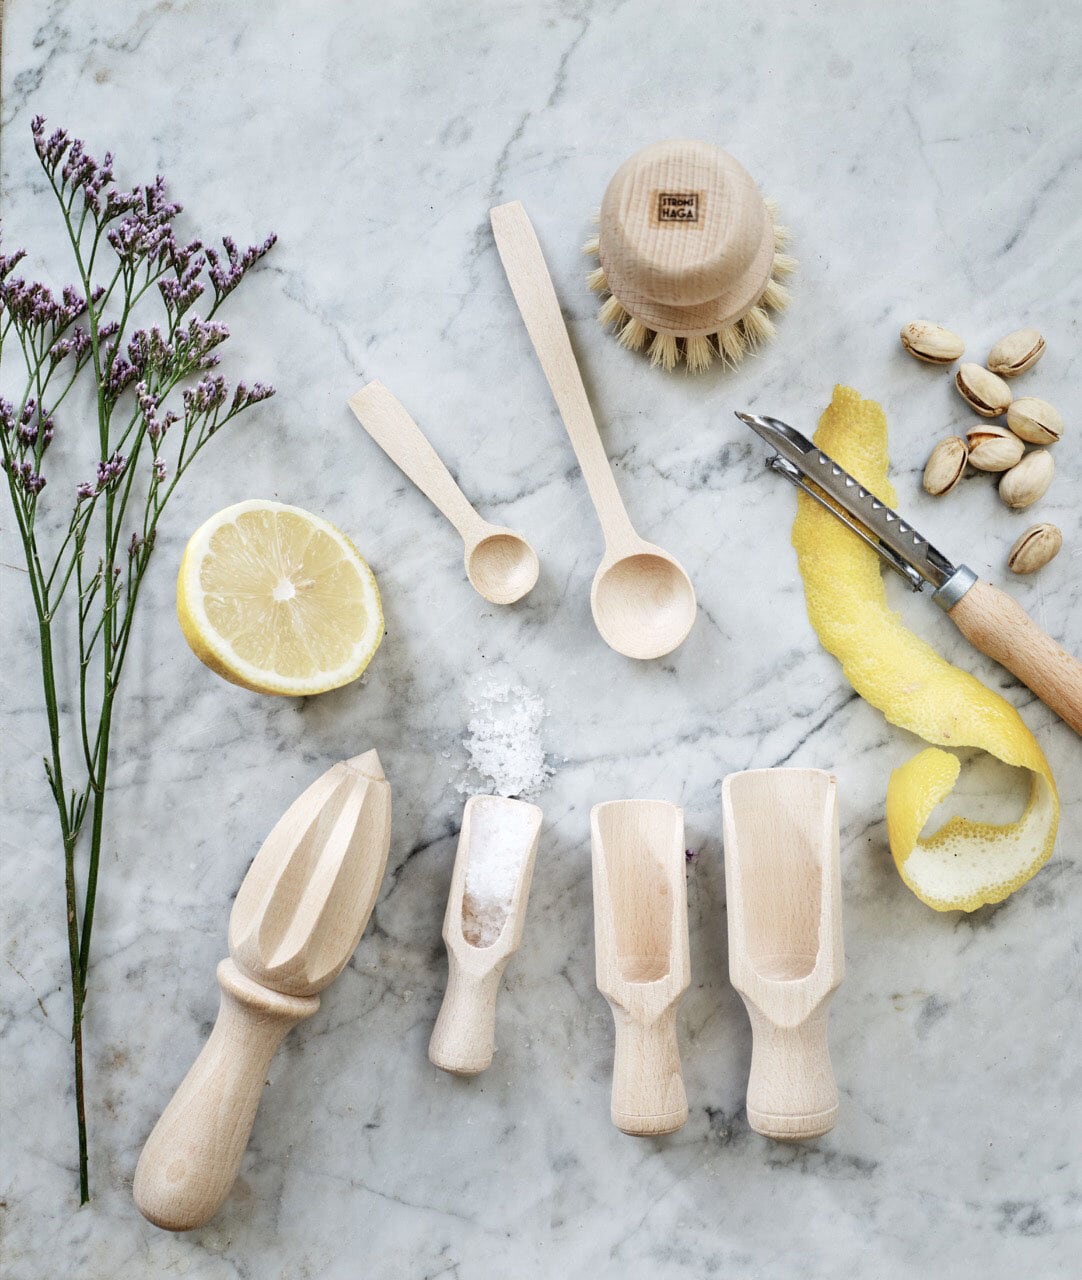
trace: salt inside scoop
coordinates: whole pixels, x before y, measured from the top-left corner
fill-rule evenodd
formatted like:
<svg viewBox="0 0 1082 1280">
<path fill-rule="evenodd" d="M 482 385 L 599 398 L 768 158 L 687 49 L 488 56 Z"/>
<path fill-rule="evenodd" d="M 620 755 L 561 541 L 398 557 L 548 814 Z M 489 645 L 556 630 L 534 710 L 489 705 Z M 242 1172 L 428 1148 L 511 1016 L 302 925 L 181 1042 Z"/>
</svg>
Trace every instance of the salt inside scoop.
<svg viewBox="0 0 1082 1280">
<path fill-rule="evenodd" d="M 484 797 L 474 803 L 470 820 L 470 837 L 462 911 L 463 936 L 470 944 L 481 948 L 493 945 L 498 939 L 511 911 L 514 897 L 536 828 L 536 811 L 533 806 L 500 797 Z"/>
</svg>

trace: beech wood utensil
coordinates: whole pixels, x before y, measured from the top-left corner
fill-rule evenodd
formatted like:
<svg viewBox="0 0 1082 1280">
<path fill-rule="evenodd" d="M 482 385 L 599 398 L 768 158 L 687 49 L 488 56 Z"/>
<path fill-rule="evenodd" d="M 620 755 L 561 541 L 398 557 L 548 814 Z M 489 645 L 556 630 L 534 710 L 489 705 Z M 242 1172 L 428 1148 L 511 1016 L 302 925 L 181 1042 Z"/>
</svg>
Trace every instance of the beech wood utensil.
<svg viewBox="0 0 1082 1280">
<path fill-rule="evenodd" d="M 658 800 L 623 800 L 596 805 L 591 812 L 592 860 L 597 986 L 611 1006 L 615 1024 L 615 1048 L 611 1108 L 612 1122 L 625 1133 L 646 1136 L 674 1132 L 685 1123 L 688 1113 L 676 1028 L 677 1002 L 690 983 L 690 971 L 683 813 L 678 807 Z"/>
<path fill-rule="evenodd" d="M 774 1139 L 795 1140 L 821 1136 L 834 1126 L 838 1113 L 838 1096 L 829 1055 L 827 1032 L 829 998 L 843 978 L 844 966 L 836 784 L 831 774 L 813 769 L 776 768 L 730 774 L 722 784 L 730 978 L 745 1003 L 752 1025 L 752 1057 L 746 1104 L 749 1124 L 758 1132 Z"/>
<path fill-rule="evenodd" d="M 484 1071 L 491 1063 L 494 1052 L 496 1002 L 502 975 L 510 957 L 520 945 L 543 813 L 537 806 L 498 796 L 474 796 L 466 803 L 442 933 L 448 953 L 448 986 L 429 1044 L 429 1058 L 434 1065 L 453 1074 L 472 1076 Z M 466 888 L 470 854 L 478 828 L 487 821 L 499 820 L 500 809 L 528 815 L 531 820 L 524 824 L 527 843 L 515 853 L 520 859 L 517 881 L 507 916 L 497 939 L 489 945 L 476 945 L 465 936 L 467 913 Z"/>
<path fill-rule="evenodd" d="M 671 555 L 637 535 L 621 499 L 593 416 L 556 295 L 534 229 L 519 201 L 492 208 L 490 215 L 498 252 L 527 330 L 573 446 L 604 535 L 606 550 L 592 583 L 591 604 L 596 625 L 603 639 L 616 651 L 633 658 L 648 659 L 666 655 L 684 641 L 696 618 L 695 591 L 685 571 Z"/>
<path fill-rule="evenodd" d="M 534 586 L 539 574 L 539 561 L 532 547 L 519 533 L 483 520 L 468 501 L 435 450 L 399 401 L 379 381 L 370 382 L 347 402 L 360 423 L 377 444 L 453 525 L 463 539 L 465 568 L 469 582 L 482 597 L 494 604 L 512 604 L 526 595 Z"/>
<path fill-rule="evenodd" d="M 211 1036 L 147 1139 L 135 1173 L 133 1195 L 142 1214 L 158 1226 L 179 1232 L 205 1224 L 223 1203 L 236 1178 L 273 1056 L 288 1030 L 319 1008 L 318 995 L 347 964 L 370 917 L 384 873 L 389 848 L 391 797 L 376 751 L 337 764 L 309 786 L 280 819 L 253 860 L 236 898 L 229 922 L 229 957 L 218 965 L 221 1007 Z"/>
</svg>

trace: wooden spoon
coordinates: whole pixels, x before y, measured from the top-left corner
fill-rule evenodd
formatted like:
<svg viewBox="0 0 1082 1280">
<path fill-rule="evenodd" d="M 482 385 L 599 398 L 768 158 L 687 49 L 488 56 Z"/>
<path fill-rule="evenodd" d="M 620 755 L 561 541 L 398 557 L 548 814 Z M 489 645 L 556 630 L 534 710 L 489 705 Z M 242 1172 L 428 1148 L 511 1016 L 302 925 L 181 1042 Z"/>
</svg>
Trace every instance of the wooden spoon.
<svg viewBox="0 0 1082 1280">
<path fill-rule="evenodd" d="M 390 840 L 390 790 L 375 750 L 334 766 L 306 789 L 274 827 L 253 861 L 234 902 L 229 925 L 229 957 L 218 965 L 221 1006 L 212 1034 L 147 1139 L 135 1173 L 133 1194 L 141 1213 L 156 1225 L 176 1232 L 201 1226 L 217 1212 L 236 1179 L 272 1058 L 287 1031 L 319 1008 L 318 994 L 346 966 L 370 917 L 384 875 Z"/>
<path fill-rule="evenodd" d="M 496 1001 L 502 975 L 510 958 L 520 944 L 542 817 L 538 806 L 498 796 L 474 796 L 466 803 L 442 933 L 448 952 L 448 986 L 429 1044 L 429 1058 L 435 1066 L 454 1074 L 472 1077 L 491 1065 L 494 1051 Z M 495 930 L 488 894 L 478 900 L 478 910 L 472 910 L 470 856 L 485 860 L 486 883 L 501 875 L 493 863 L 503 858 L 512 871 L 506 879 L 514 884 L 506 915 L 494 938 L 487 936 Z"/>
<path fill-rule="evenodd" d="M 833 776 L 820 770 L 777 768 L 731 774 L 722 783 L 730 979 L 744 1001 L 752 1023 L 753 1049 L 747 1100 L 748 1123 L 758 1132 L 774 1139 L 795 1140 L 819 1136 L 833 1128 L 838 1114 L 838 1096 L 829 1055 L 827 1028 L 829 998 L 842 979 L 844 968 L 836 788 Z"/>
<path fill-rule="evenodd" d="M 496 244 L 516 301 L 578 459 L 605 538 L 605 552 L 592 584 L 591 604 L 596 626 L 603 638 L 614 650 L 632 658 L 649 659 L 667 655 L 684 641 L 696 618 L 695 591 L 685 571 L 671 555 L 637 535 L 621 499 L 593 416 L 556 295 L 534 230 L 520 202 L 512 202 L 489 211 Z"/>
<path fill-rule="evenodd" d="M 372 381 L 348 400 L 349 406 L 368 434 L 456 528 L 463 540 L 465 568 L 469 582 L 482 597 L 494 604 L 511 604 L 522 598 L 534 587 L 539 575 L 538 557 L 527 541 L 518 533 L 483 520 L 463 494 L 443 462 L 400 402 L 378 381 Z"/>
<path fill-rule="evenodd" d="M 625 1133 L 646 1136 L 674 1132 L 685 1123 L 688 1113 L 676 1031 L 676 1013 L 679 999 L 690 983 L 690 971 L 683 814 L 680 808 L 662 801 L 626 800 L 596 805 L 591 812 L 592 857 L 597 985 L 612 1007 L 615 1024 L 615 1049 L 611 1107 L 612 1122 Z"/>
</svg>

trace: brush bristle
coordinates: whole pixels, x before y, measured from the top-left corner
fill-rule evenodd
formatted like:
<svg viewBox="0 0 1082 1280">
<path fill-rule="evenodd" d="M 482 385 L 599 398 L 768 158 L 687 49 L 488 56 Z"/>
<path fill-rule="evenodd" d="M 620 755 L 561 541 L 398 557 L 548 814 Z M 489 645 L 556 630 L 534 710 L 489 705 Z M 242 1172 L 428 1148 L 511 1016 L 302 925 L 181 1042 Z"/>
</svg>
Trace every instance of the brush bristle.
<svg viewBox="0 0 1082 1280">
<path fill-rule="evenodd" d="M 720 354 L 727 364 L 734 366 L 742 360 L 746 352 L 747 347 L 738 324 L 731 324 L 723 327 L 717 334 L 717 340 Z"/>
<path fill-rule="evenodd" d="M 749 346 L 753 349 L 773 337 L 776 331 L 774 325 L 764 309 L 760 306 L 755 306 L 742 317 L 741 323 L 745 338 Z"/>
<path fill-rule="evenodd" d="M 598 312 L 598 320 L 604 328 L 623 326 L 630 317 L 622 305 L 614 296 L 610 296 L 601 305 Z"/>
<path fill-rule="evenodd" d="M 686 338 L 684 345 L 684 356 L 686 361 L 688 372 L 693 374 L 705 372 L 713 362 L 715 355 L 715 348 L 708 337 L 700 335 Z"/>
<path fill-rule="evenodd" d="M 764 197 L 764 203 L 773 220 L 776 220 L 779 214 L 779 201 L 774 197 Z"/>
<path fill-rule="evenodd" d="M 788 227 L 779 224 L 775 224 L 774 229 L 774 242 L 776 251 L 784 249 L 789 242 L 791 237 L 791 233 Z"/>
<path fill-rule="evenodd" d="M 618 343 L 625 348 L 632 351 L 642 351 L 651 335 L 649 328 L 642 322 L 632 315 L 624 325 L 617 336 Z"/>
<path fill-rule="evenodd" d="M 679 359 L 679 349 L 676 337 L 671 335 L 658 332 L 651 343 L 648 352 L 651 364 L 655 366 L 659 365 L 667 371 L 673 371 Z"/>
<path fill-rule="evenodd" d="M 582 252 L 585 256 L 598 257 L 600 252 L 599 247 L 599 237 L 595 235 L 586 240 L 582 246 Z"/>
<path fill-rule="evenodd" d="M 606 276 L 604 270 L 601 266 L 597 266 L 587 274 L 587 281 L 588 287 L 592 292 L 599 293 L 607 291 L 608 286 Z"/>
<path fill-rule="evenodd" d="M 760 305 L 778 311 L 786 310 L 791 299 L 790 291 L 776 280 L 770 278 L 760 299 Z"/>
<path fill-rule="evenodd" d="M 772 268 L 772 274 L 775 279 L 782 279 L 793 273 L 797 269 L 798 263 L 796 258 L 786 253 L 775 253 Z"/>
</svg>

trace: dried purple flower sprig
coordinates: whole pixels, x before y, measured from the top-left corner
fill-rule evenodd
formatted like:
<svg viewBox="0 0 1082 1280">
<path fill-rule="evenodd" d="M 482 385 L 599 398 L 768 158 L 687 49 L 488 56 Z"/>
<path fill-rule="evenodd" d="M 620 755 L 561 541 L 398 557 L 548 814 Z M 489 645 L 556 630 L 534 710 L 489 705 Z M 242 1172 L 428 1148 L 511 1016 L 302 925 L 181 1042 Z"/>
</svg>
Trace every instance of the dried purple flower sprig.
<svg viewBox="0 0 1082 1280">
<path fill-rule="evenodd" d="M 115 184 L 112 154 L 97 162 L 82 141 L 58 129 L 47 135 L 41 116 L 31 125 L 34 146 L 65 223 L 79 281 L 59 292 L 15 274 L 26 252 L 0 253 L 0 370 L 7 376 L 11 352 L 24 369 L 21 392 L 11 400 L 0 397 L 0 447 L 16 524 L 22 541 L 38 625 L 44 700 L 51 739 L 44 768 L 59 818 L 65 869 L 81 1201 L 89 1196 L 82 1030 L 105 811 L 113 710 L 139 595 L 164 508 L 181 478 L 210 439 L 236 416 L 274 393 L 263 383 L 229 385 L 216 371 L 229 330 L 214 314 L 276 241 L 274 236 L 243 251 L 226 236 L 222 252 L 178 238 L 175 221 L 182 207 L 168 198 L 163 177 L 126 191 Z M 38 516 L 47 482 L 47 453 L 58 431 L 58 411 L 85 370 L 91 370 L 96 390 L 96 438 L 89 438 L 91 476 L 76 485 L 65 531 L 50 541 Z M 62 716 L 53 661 L 66 639 L 78 656 L 77 750 L 62 750 Z M 89 824 L 82 898 L 77 889 L 76 851 Z M 134 317 L 156 303 L 162 314 L 156 323 L 137 327 Z M 83 434 L 68 426 L 69 443 L 79 445 Z M 207 294 L 206 315 L 191 310 Z"/>
</svg>

